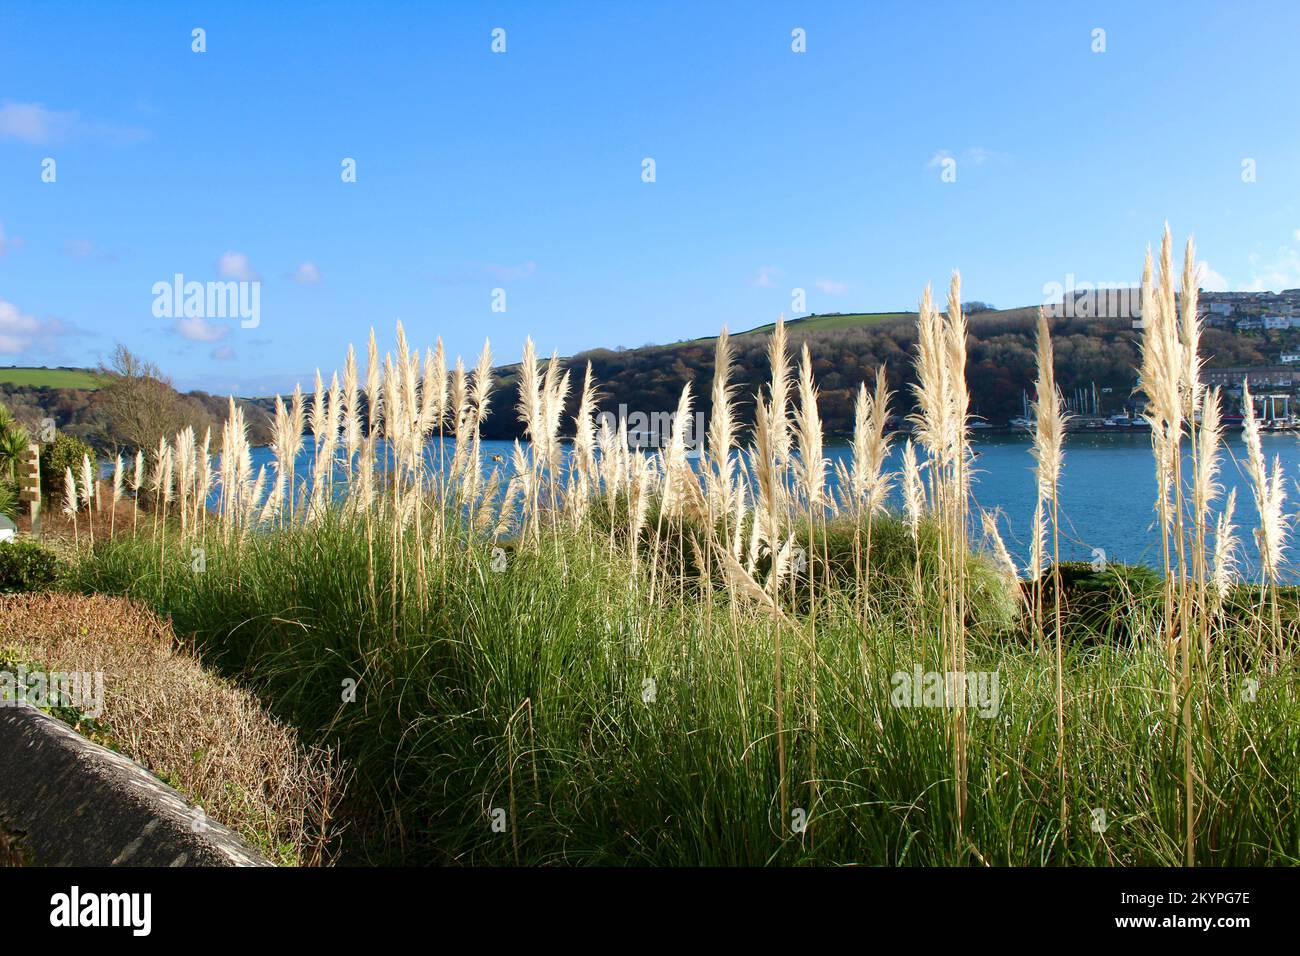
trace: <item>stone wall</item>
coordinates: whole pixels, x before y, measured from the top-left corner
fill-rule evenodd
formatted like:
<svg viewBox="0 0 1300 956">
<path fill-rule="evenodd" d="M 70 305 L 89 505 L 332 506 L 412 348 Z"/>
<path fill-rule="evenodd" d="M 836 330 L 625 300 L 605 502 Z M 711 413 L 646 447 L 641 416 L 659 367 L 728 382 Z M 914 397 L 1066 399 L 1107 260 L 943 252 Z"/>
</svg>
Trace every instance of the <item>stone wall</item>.
<svg viewBox="0 0 1300 956">
<path fill-rule="evenodd" d="M 271 866 L 235 834 L 188 805 L 182 796 L 136 763 L 86 739 L 58 720 L 27 705 L 0 706 L 0 831 L 9 834 L 7 856 L 12 858 L 15 847 L 20 861 L 28 865 L 63 866 Z"/>
</svg>

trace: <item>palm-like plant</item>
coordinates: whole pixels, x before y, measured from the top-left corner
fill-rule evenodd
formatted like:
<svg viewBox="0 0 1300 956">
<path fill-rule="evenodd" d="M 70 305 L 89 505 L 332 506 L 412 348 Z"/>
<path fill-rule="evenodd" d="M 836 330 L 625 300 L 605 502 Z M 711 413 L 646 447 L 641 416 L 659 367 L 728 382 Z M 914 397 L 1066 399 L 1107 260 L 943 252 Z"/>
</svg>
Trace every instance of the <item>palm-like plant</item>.
<svg viewBox="0 0 1300 956">
<path fill-rule="evenodd" d="M 26 450 L 29 439 L 26 429 L 19 425 L 11 413 L 4 405 L 0 403 L 0 467 L 6 467 L 9 479 L 15 481 L 17 466 Z"/>
<path fill-rule="evenodd" d="M 19 508 L 19 502 L 17 484 L 17 466 L 25 454 L 29 443 L 27 430 L 17 423 L 8 409 L 0 404 L 0 514 L 11 519 L 16 519 Z"/>
<path fill-rule="evenodd" d="M 22 459 L 26 452 L 30 442 L 30 438 L 25 428 L 15 422 L 10 418 L 7 423 L 0 421 L 0 467 L 4 468 L 8 478 L 12 481 L 16 481 L 18 464 Z"/>
</svg>

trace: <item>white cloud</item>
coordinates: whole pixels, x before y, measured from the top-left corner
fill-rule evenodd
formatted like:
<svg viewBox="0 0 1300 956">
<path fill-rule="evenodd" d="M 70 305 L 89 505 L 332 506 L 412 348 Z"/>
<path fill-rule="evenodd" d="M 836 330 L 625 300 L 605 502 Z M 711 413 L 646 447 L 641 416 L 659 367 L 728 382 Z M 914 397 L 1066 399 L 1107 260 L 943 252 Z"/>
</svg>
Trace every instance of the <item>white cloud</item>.
<svg viewBox="0 0 1300 956">
<path fill-rule="evenodd" d="M 820 278 L 814 281 L 814 286 L 824 293 L 832 295 L 840 295 L 846 292 L 849 286 L 846 283 L 831 279 Z"/>
<path fill-rule="evenodd" d="M 243 253 L 234 251 L 227 251 L 219 259 L 217 265 L 218 272 L 221 277 L 241 281 L 256 281 L 259 277 L 253 268 L 247 255 Z"/>
<path fill-rule="evenodd" d="M 17 306 L 5 300 L 0 300 L 0 354 L 17 354 L 29 351 L 49 353 L 57 351 L 57 339 L 69 335 L 78 334 L 80 330 L 56 318 L 38 319 L 33 315 L 20 312 Z"/>
<path fill-rule="evenodd" d="M 1208 263 L 1201 261 L 1199 265 L 1199 287 L 1205 291 L 1218 292 L 1231 291 L 1231 285 L 1228 278 L 1210 267 Z"/>
<path fill-rule="evenodd" d="M 179 319 L 172 326 L 173 330 L 189 341 L 209 343 L 218 341 L 226 337 L 230 330 L 228 326 L 215 325 L 200 317 L 188 317 Z"/>
<path fill-rule="evenodd" d="M 926 165 L 927 168 L 934 168 L 940 166 L 947 160 L 953 158 L 951 152 L 945 149 L 940 149 L 934 153 Z"/>
<path fill-rule="evenodd" d="M 975 146 L 967 149 L 964 153 L 965 157 L 975 165 L 981 165 L 995 157 L 993 151 L 983 147 Z"/>
<path fill-rule="evenodd" d="M 232 347 L 228 346 L 222 346 L 212 351 L 211 356 L 214 360 L 225 361 L 235 360 L 236 355 Z"/>
<path fill-rule="evenodd" d="M 761 266 L 757 271 L 753 277 L 748 280 L 750 285 L 755 288 L 759 288 L 770 289 L 775 287 L 775 278 L 782 274 L 782 270 L 772 266 Z"/>
<path fill-rule="evenodd" d="M 318 268 L 313 262 L 305 262 L 300 264 L 291 276 L 294 281 L 300 284 L 316 284 L 322 279 Z"/>
<path fill-rule="evenodd" d="M 34 316 L 20 313 L 15 305 L 0 299 L 0 353 L 12 354 L 25 351 L 39 332 L 39 322 Z"/>
</svg>

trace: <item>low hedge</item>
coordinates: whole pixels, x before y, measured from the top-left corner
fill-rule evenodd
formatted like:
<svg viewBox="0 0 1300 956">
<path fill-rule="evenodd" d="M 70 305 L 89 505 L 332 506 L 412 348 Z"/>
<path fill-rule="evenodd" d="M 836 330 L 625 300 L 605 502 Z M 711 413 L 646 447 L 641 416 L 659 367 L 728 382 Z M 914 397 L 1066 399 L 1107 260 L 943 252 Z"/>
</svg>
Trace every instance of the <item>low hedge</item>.
<svg viewBox="0 0 1300 956">
<path fill-rule="evenodd" d="M 34 592 L 47 590 L 54 585 L 58 577 L 58 559 L 54 551 L 29 538 L 0 543 L 0 593 Z"/>
</svg>

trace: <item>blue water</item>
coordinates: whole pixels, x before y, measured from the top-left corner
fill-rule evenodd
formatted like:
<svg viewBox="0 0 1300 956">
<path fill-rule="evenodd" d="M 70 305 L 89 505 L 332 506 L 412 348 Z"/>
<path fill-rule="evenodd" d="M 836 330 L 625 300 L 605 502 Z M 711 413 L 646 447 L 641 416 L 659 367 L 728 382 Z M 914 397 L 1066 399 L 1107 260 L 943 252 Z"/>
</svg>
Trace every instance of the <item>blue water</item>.
<svg viewBox="0 0 1300 956">
<path fill-rule="evenodd" d="M 1157 487 L 1149 434 L 1068 435 L 1060 483 L 1061 560 L 1092 560 L 1098 548 L 1111 560 L 1160 566 L 1162 558 L 1156 506 Z M 1034 464 L 1028 440 L 1015 436 L 996 436 L 975 443 L 979 456 L 971 493 L 980 507 L 1000 510 L 999 529 L 1014 558 L 1026 562 L 1030 549 L 1035 490 Z M 1222 453 L 1219 481 L 1224 490 L 1212 507 L 1211 526 L 1231 488 L 1238 489 L 1234 517 L 1243 573 L 1257 568 L 1253 532 L 1259 521 L 1244 463 L 1245 450 L 1239 434 L 1230 436 Z M 1278 455 L 1284 470 L 1288 513 L 1294 514 L 1298 504 L 1295 480 L 1300 474 L 1300 444 L 1293 435 L 1278 434 L 1262 436 L 1264 452 L 1270 463 Z M 1190 455 L 1184 455 L 1184 476 L 1191 475 Z"/>
<path fill-rule="evenodd" d="M 1060 486 L 1061 560 L 1093 560 L 1099 548 L 1109 560 L 1160 565 L 1162 561 L 1155 503 L 1157 490 L 1149 434 L 1068 435 Z M 1028 562 L 1035 496 L 1034 464 L 1027 439 L 1019 436 L 978 437 L 973 444 L 978 456 L 972 481 L 972 496 L 976 506 L 999 513 L 999 529 L 1010 552 L 1022 566 Z M 1251 573 L 1257 564 L 1252 531 L 1258 526 L 1258 518 L 1244 466 L 1244 447 L 1238 434 L 1229 437 L 1222 458 L 1220 481 L 1225 491 L 1214 507 L 1215 515 L 1229 489 L 1237 487 L 1237 505 L 1234 522 L 1240 542 L 1243 572 Z M 1287 513 L 1294 516 L 1300 503 L 1296 480 L 1300 475 L 1300 444 L 1293 435 L 1263 435 L 1264 451 L 1270 462 L 1280 456 L 1286 479 Z M 503 468 L 502 489 L 511 474 L 512 442 L 484 441 L 482 445 L 485 474 L 495 467 Z M 310 474 L 311 443 L 310 437 L 296 468 L 299 478 Z M 825 452 L 832 461 L 849 459 L 846 445 L 829 445 Z M 273 460 L 268 448 L 256 448 L 252 454 L 255 469 Z M 901 441 L 895 441 L 889 470 L 901 471 Z M 901 511 L 901 502 L 896 485 L 891 506 Z M 431 463 L 439 459 L 435 441 L 428 450 Z M 448 439 L 445 454 L 449 462 L 454 444 Z M 502 463 L 492 461 L 492 455 L 501 455 Z M 1191 473 L 1189 458 L 1184 473 Z"/>
</svg>

